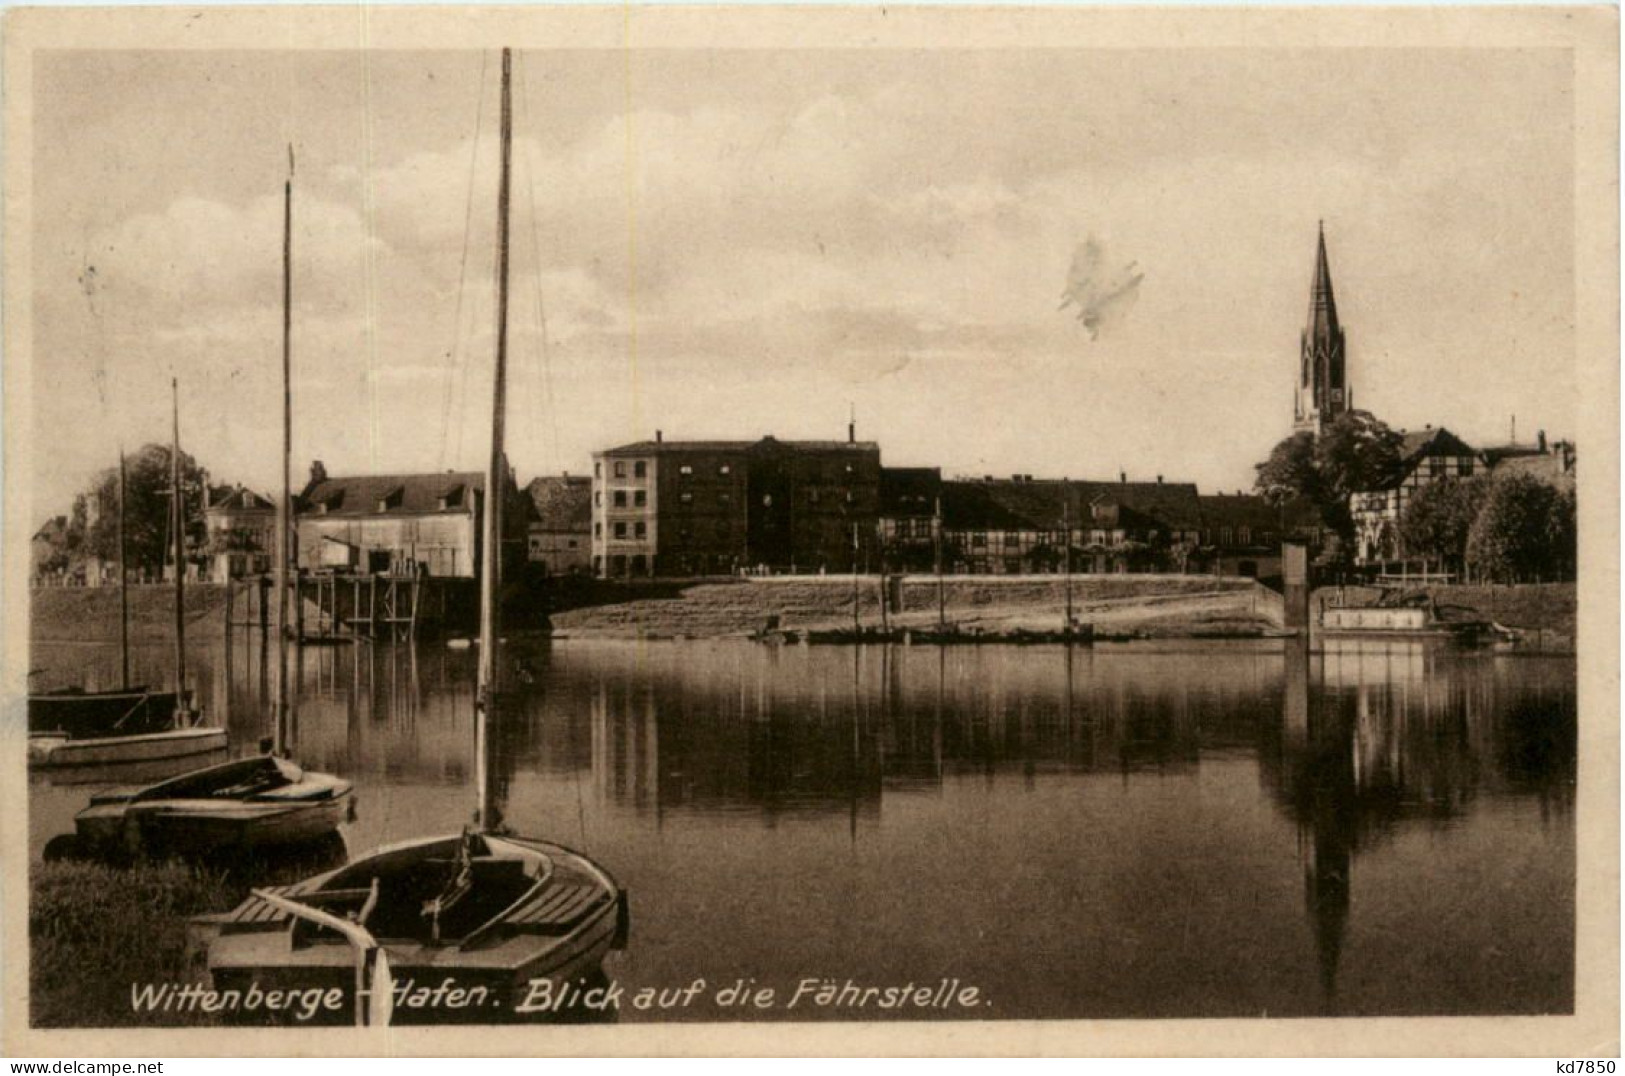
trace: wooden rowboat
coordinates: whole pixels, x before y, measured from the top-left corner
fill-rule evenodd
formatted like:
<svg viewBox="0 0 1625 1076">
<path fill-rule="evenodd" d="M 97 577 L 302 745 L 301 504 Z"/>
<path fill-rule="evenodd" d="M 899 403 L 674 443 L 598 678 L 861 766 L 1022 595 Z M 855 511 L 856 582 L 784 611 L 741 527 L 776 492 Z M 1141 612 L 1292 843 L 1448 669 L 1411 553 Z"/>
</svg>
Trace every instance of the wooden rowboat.
<svg viewBox="0 0 1625 1076">
<path fill-rule="evenodd" d="M 258 891 L 235 910 L 205 921 L 217 934 L 208 947 L 208 968 L 217 992 L 237 991 L 237 998 L 263 997 L 272 991 L 341 990 L 343 1001 L 325 1009 L 316 1020 L 349 1024 L 358 1010 L 368 1008 L 367 990 L 393 991 L 392 1023 L 498 1023 L 557 1015 L 540 1000 L 561 997 L 559 988 L 596 972 L 609 950 L 624 946 L 628 929 L 627 895 L 606 872 L 584 856 L 552 843 L 472 831 L 462 835 L 406 842 L 385 847 L 346 866 L 290 886 Z M 385 955 L 392 986 L 363 982 L 357 971 L 356 931 L 323 926 L 324 917 L 354 925 Z M 311 1022 L 310 1018 L 261 1010 L 235 1014 L 245 1022 Z M 303 916 L 291 903 L 323 914 Z"/>
<path fill-rule="evenodd" d="M 293 764 L 267 755 L 230 761 L 199 769 L 144 787 L 115 788 L 97 794 L 75 818 L 77 836 L 90 854 L 180 854 L 195 855 L 309 843 L 335 831 L 353 806 L 351 783 L 331 775 L 305 772 Z"/>
</svg>

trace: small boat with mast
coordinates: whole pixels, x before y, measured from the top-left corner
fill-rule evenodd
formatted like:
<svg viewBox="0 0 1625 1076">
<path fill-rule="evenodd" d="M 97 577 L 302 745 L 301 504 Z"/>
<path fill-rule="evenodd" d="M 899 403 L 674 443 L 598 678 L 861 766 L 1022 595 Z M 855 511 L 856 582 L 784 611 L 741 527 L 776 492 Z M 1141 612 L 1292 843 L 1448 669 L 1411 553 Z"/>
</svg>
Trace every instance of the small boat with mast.
<svg viewBox="0 0 1625 1076">
<path fill-rule="evenodd" d="M 175 565 L 175 689 L 167 693 L 129 684 L 129 626 L 125 531 L 126 472 L 122 450 L 119 465 L 119 559 L 121 687 L 113 691 L 91 692 L 66 690 L 29 695 L 29 761 L 31 768 L 66 770 L 132 765 L 179 764 L 227 749 L 227 730 L 204 725 L 186 687 L 184 560 L 184 499 L 181 478 L 177 384 L 172 381 L 174 415 L 171 451 L 171 496 L 170 519 Z"/>
<path fill-rule="evenodd" d="M 292 186 L 290 149 L 290 177 L 285 187 L 282 489 L 278 504 L 275 576 L 280 597 L 277 606 L 277 669 L 273 699 L 273 733 L 268 754 L 223 762 L 141 787 L 114 788 L 96 795 L 75 820 L 78 851 L 105 858 L 181 854 L 203 857 L 218 852 L 249 853 L 267 848 L 309 844 L 333 834 L 354 808 L 352 783 L 329 774 L 307 772 L 289 760 L 287 599 L 290 505 L 288 468 L 291 434 L 291 238 Z M 185 628 L 177 612 L 177 633 Z"/>
<path fill-rule="evenodd" d="M 490 722 L 498 717 L 501 686 L 499 597 L 505 453 L 508 251 L 512 126 L 510 51 L 502 50 L 497 322 L 492 437 L 483 504 L 480 586 L 480 641 L 474 742 L 476 807 L 472 826 L 455 833 L 407 841 L 381 848 L 342 867 L 285 887 L 258 889 L 234 911 L 205 920 L 219 935 L 209 944 L 208 967 L 217 990 L 339 988 L 350 1002 L 331 1016 L 364 1024 L 446 1021 L 457 1015 L 439 1008 L 393 1008 L 394 978 L 439 984 L 477 1001 L 461 1017 L 486 1024 L 524 1017 L 524 1001 L 536 981 L 569 982 L 596 971 L 611 948 L 624 945 L 629 919 L 626 893 L 604 869 L 584 855 L 550 842 L 514 836 L 504 824 L 492 793 Z"/>
</svg>

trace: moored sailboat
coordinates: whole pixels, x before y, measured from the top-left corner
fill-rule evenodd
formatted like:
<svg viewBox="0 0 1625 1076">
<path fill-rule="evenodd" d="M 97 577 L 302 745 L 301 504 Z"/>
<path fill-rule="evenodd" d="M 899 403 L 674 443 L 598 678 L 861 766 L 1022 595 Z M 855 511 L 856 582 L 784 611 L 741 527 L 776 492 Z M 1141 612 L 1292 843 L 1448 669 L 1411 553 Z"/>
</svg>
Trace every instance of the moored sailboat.
<svg viewBox="0 0 1625 1076">
<path fill-rule="evenodd" d="M 259 890 L 229 914 L 208 918 L 218 935 L 209 945 L 208 966 L 217 990 L 316 988 L 341 991 L 348 1002 L 326 1016 L 358 1024 L 465 1021 L 498 1022 L 527 1016 L 525 1001 L 540 982 L 565 983 L 597 969 L 611 948 L 624 944 L 628 928 L 627 894 L 608 872 L 584 855 L 549 842 L 513 836 L 502 823 L 491 791 L 489 726 L 500 698 L 500 594 L 502 514 L 507 467 L 504 450 L 509 220 L 512 125 L 510 51 L 502 51 L 501 164 L 498 223 L 498 287 L 492 442 L 486 476 L 481 547 L 479 685 L 475 717 L 475 780 L 477 805 L 472 826 L 457 833 L 397 843 L 292 886 Z M 392 1005 L 397 983 L 430 982 L 468 1003 L 456 1007 Z"/>
<path fill-rule="evenodd" d="M 292 185 L 291 171 L 285 189 L 284 241 L 283 438 L 283 471 L 276 546 L 276 575 L 280 597 L 277 615 L 278 666 L 273 699 L 273 734 L 270 754 L 219 763 L 140 787 L 119 788 L 100 793 L 74 818 L 81 851 L 104 857 L 177 854 L 199 856 L 313 842 L 333 834 L 354 808 L 352 783 L 329 774 L 306 772 L 288 759 L 286 591 L 290 491 L 287 466 L 291 428 L 290 364 L 291 360 L 291 243 Z M 183 621 L 177 611 L 178 667 L 184 670 Z"/>
<path fill-rule="evenodd" d="M 203 725 L 190 700 L 185 681 L 184 546 L 184 512 L 179 459 L 178 389 L 174 384 L 174 434 L 171 449 L 171 520 L 176 568 L 175 593 L 175 689 L 167 692 L 129 685 L 128 583 L 124 531 L 126 488 L 124 457 L 120 452 L 119 483 L 119 556 L 121 687 L 112 691 L 86 692 L 72 689 L 29 694 L 29 760 L 30 768 L 83 771 L 97 767 L 167 763 L 184 766 L 227 748 L 227 730 Z"/>
</svg>

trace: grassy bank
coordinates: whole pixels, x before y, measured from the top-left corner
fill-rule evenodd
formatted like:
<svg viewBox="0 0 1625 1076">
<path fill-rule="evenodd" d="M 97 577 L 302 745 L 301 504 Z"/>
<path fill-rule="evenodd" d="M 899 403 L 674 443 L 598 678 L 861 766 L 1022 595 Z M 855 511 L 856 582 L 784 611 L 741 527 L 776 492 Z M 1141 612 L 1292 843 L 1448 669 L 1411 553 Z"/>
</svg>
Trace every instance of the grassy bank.
<svg viewBox="0 0 1625 1076">
<path fill-rule="evenodd" d="M 30 636 L 41 641 L 116 641 L 119 636 L 119 593 L 117 587 L 54 587 L 34 589 L 30 593 Z M 173 632 L 174 600 L 172 587 L 165 585 L 132 586 L 129 591 L 131 637 L 167 637 Z M 185 594 L 185 607 L 188 625 L 207 630 L 223 630 L 226 595 L 224 587 L 216 584 L 188 584 Z"/>
<path fill-rule="evenodd" d="M 340 865 L 346 857 L 343 841 L 335 835 L 312 845 L 258 855 L 224 852 L 209 860 L 145 862 L 123 868 L 67 857 L 30 864 L 30 1018 L 37 1027 L 173 1026 L 215 1022 L 204 1013 L 135 1013 L 131 1001 L 131 984 L 206 982 L 204 933 L 188 931 L 193 916 L 229 911 L 247 897 L 252 886 L 288 884 Z"/>
<path fill-rule="evenodd" d="M 779 628 L 795 631 L 841 629 L 853 623 L 854 589 L 851 577 L 778 577 L 693 585 L 665 599 L 639 599 L 558 613 L 553 618 L 554 631 L 562 637 L 712 637 L 746 635 L 763 627 L 769 617 L 777 617 Z M 1167 636 L 1260 631 L 1279 624 L 1279 602 L 1249 580 L 1186 576 L 1074 576 L 1071 587 L 1074 615 L 1106 632 Z M 1067 584 L 1057 577 L 947 577 L 942 585 L 946 619 L 964 629 L 993 633 L 1058 629 L 1064 617 Z M 911 576 L 900 581 L 900 606 L 889 614 L 894 627 L 934 626 L 938 616 L 937 581 L 930 576 Z M 868 627 L 881 623 L 879 577 L 861 577 L 856 588 L 857 617 Z"/>
<path fill-rule="evenodd" d="M 178 864 L 149 865 L 119 870 L 91 863 L 36 863 L 31 868 L 30 937 L 30 1022 L 39 1027 L 150 1025 L 153 1017 L 132 1012 L 130 986 L 139 983 L 186 983 L 198 978 L 187 946 L 187 921 L 190 916 L 232 907 L 236 891 L 222 873 Z M 162 1022 L 199 1023 L 206 1018 L 171 1017 Z"/>
</svg>

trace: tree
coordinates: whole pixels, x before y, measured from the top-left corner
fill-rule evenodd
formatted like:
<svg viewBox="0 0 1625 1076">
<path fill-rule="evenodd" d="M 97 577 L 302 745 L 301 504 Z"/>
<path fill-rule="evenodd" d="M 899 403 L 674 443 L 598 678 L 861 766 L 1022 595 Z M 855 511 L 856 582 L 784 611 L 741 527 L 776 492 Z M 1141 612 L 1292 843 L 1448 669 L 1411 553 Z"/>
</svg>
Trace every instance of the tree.
<svg viewBox="0 0 1625 1076">
<path fill-rule="evenodd" d="M 126 458 L 127 501 L 124 521 L 129 570 L 159 573 L 170 557 L 170 521 L 171 449 L 168 445 L 148 444 Z M 82 554 L 115 561 L 119 554 L 119 474 L 116 466 L 98 474 L 88 489 L 76 498 L 70 530 L 70 545 Z M 182 451 L 180 459 L 187 546 L 198 547 L 204 541 L 205 525 L 201 510 L 205 474 L 194 458 Z"/>
<path fill-rule="evenodd" d="M 1316 507 L 1325 526 L 1341 537 L 1340 550 L 1352 547 L 1353 523 L 1348 501 L 1353 492 L 1386 488 L 1400 476 L 1402 437 L 1366 411 L 1350 411 L 1338 416 L 1318 436 L 1302 430 L 1277 443 L 1266 460 L 1256 466 L 1255 490 L 1277 507 L 1300 497 Z"/>
<path fill-rule="evenodd" d="M 1574 563 L 1574 498 L 1529 475 L 1515 474 L 1496 479 L 1469 531 L 1466 552 L 1468 564 L 1485 577 L 1500 583 L 1557 578 L 1571 571 Z"/>
<path fill-rule="evenodd" d="M 1346 504 L 1348 497 L 1355 492 L 1387 488 L 1400 477 L 1402 437 L 1367 411 L 1349 411 L 1340 415 L 1327 426 L 1315 443 L 1314 462 L 1323 497 Z"/>
<path fill-rule="evenodd" d="M 1300 431 L 1277 443 L 1266 460 L 1256 465 L 1255 490 L 1273 505 L 1279 506 L 1301 496 L 1317 503 L 1320 499 L 1320 480 L 1315 461 L 1315 437 L 1307 431 Z"/>
<path fill-rule="evenodd" d="M 1445 479 L 1423 485 L 1409 497 L 1399 524 L 1399 535 L 1407 553 L 1440 559 L 1449 563 L 1460 564 L 1465 560 L 1470 530 L 1490 493 L 1491 482 L 1486 476 L 1463 480 Z"/>
</svg>

